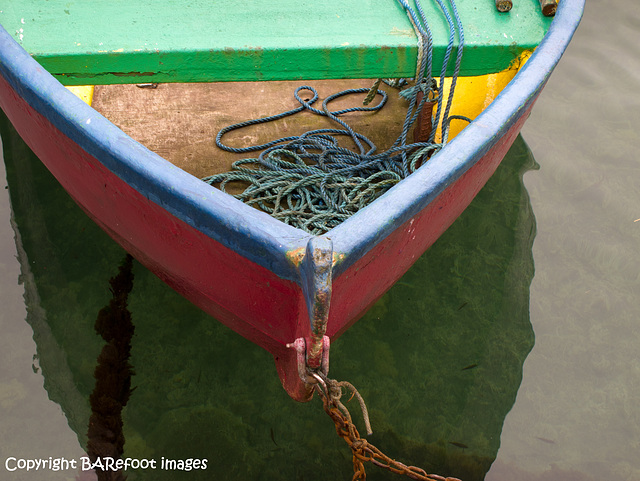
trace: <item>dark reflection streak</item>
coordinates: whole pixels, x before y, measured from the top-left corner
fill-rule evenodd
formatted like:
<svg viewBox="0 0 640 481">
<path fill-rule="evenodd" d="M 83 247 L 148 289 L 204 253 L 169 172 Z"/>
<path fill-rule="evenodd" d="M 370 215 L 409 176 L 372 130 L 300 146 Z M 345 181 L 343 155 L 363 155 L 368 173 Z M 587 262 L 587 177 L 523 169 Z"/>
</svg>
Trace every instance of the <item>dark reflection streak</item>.
<svg viewBox="0 0 640 481">
<path fill-rule="evenodd" d="M 131 350 L 131 341 L 134 331 L 134 327 L 128 307 L 128 296 L 133 286 L 132 257 L 127 254 L 119 269 L 119 273 L 109 281 L 113 297 L 106 306 L 99 311 L 94 328 L 107 343 L 98 357 L 94 376 L 96 380 L 95 387 L 90 397 L 91 415 L 89 419 L 87 453 L 93 464 L 99 457 L 102 461 L 106 457 L 118 459 L 122 456 L 125 441 L 123 430 L 122 411 L 129 399 L 131 392 L 131 378 L 133 370 L 129 361 Z M 119 481 L 127 479 L 121 470 L 116 471 L 95 469 L 99 481 Z"/>
</svg>

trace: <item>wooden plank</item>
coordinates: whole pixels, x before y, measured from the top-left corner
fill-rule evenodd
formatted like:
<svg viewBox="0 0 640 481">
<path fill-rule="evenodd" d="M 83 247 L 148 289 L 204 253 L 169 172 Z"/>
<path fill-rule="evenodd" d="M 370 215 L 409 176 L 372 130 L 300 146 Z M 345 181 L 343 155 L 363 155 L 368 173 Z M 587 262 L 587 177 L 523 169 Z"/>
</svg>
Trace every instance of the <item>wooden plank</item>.
<svg viewBox="0 0 640 481">
<path fill-rule="evenodd" d="M 0 8 L 0 24 L 46 68 L 66 85 L 129 83 L 141 81 L 174 82 L 340 78 L 411 77 L 415 75 L 417 48 L 416 38 L 409 20 L 397 0 L 246 0 L 193 0 L 189 2 L 146 0 L 114 0 L 107 2 L 89 2 L 74 0 L 6 0 Z M 463 75 L 476 75 L 503 70 L 523 50 L 537 45 L 549 26 L 550 19 L 543 17 L 536 0 L 517 1 L 510 13 L 499 14 L 490 0 L 458 0 L 457 4 L 465 29 L 466 48 L 463 60 Z M 433 33 L 435 65 L 440 65 L 448 42 L 448 26 L 435 2 L 422 0 Z"/>
<path fill-rule="evenodd" d="M 299 106 L 293 95 L 295 89 L 300 86 L 300 81 L 275 81 L 255 83 L 247 82 L 221 83 L 161 84 L 155 89 L 138 88 L 134 85 L 105 85 L 96 87 L 93 104 L 94 108 L 133 138 L 182 169 L 199 178 L 230 170 L 232 161 L 257 157 L 258 152 L 239 154 L 224 151 L 215 146 L 215 138 L 219 130 L 231 124 L 282 112 Z M 353 112 L 340 117 L 360 133 L 371 139 L 381 151 L 388 149 L 400 134 L 408 103 L 393 89 L 384 85 L 380 88 L 389 92 L 388 103 L 379 112 Z M 230 147 L 245 147 L 287 136 L 300 135 L 310 130 L 322 128 L 343 128 L 328 119 L 305 111 L 280 120 L 243 128 L 229 133 L 223 137 L 223 142 Z M 371 87 L 371 80 L 317 80 L 308 84 L 317 89 L 319 97 L 314 106 L 319 107 L 327 96 L 346 89 Z M 365 94 L 353 94 L 336 100 L 329 105 L 332 110 L 361 106 Z M 344 138 L 344 147 L 355 148 L 349 139 Z M 303 98 L 312 97 L 310 92 L 301 92 Z M 377 95 L 371 105 L 375 105 L 382 98 Z"/>
</svg>

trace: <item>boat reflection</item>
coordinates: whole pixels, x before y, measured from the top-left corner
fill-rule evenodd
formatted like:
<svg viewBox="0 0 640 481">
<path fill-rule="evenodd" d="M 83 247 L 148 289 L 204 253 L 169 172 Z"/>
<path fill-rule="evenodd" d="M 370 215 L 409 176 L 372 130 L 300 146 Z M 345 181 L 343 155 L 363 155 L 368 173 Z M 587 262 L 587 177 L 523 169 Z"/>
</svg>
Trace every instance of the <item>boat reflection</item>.
<svg viewBox="0 0 640 481">
<path fill-rule="evenodd" d="M 380 301 L 331 347 L 331 377 L 352 382 L 367 401 L 374 432 L 369 440 L 388 455 L 428 471 L 472 481 L 483 479 L 498 451 L 502 426 L 520 385 L 524 360 L 535 342 L 529 318 L 529 285 L 533 275 L 532 245 L 536 224 L 521 177 L 537 164 L 520 136 L 494 176 L 462 216 Z M 134 261 L 134 283 L 127 303 L 136 332 L 131 339 L 129 364 L 133 365 L 132 392 L 121 412 L 124 457 L 157 460 L 156 469 L 129 470 L 124 474 L 135 480 L 214 479 L 349 479 L 352 457 L 317 400 L 305 404 L 293 403 L 281 386 L 270 355 L 195 308 Z M 28 310 L 47 392 L 62 408 L 81 445 L 87 447 L 90 420 L 97 412 L 90 398 L 97 384 L 94 374 L 105 341 L 93 327 L 99 312 L 111 299 L 108 280 L 115 275 L 125 253 L 79 209 L 17 135 L 1 112 L 0 126 L 12 206 L 22 260 Z M 369 479 L 396 479 L 395 475 L 367 465 Z M 362 426 L 357 407 L 351 408 L 356 424 Z"/>
</svg>

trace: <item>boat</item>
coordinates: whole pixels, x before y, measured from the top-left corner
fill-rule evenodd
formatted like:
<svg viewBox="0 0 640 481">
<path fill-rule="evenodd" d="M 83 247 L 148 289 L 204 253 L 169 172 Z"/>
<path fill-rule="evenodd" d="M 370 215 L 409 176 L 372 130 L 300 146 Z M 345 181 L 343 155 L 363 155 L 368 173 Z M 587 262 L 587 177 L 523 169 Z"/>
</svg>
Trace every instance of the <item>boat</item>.
<svg viewBox="0 0 640 481">
<path fill-rule="evenodd" d="M 7 2 L 0 15 L 0 106 L 20 135 L 88 216 L 147 268 L 199 308 L 272 354 L 284 389 L 296 401 L 308 401 L 328 370 L 330 345 L 368 310 L 461 214 L 491 176 L 514 141 L 550 75 L 568 45 L 582 15 L 584 0 L 562 0 L 553 19 L 542 12 L 549 1 L 520 0 L 507 12 L 498 11 L 494 2 L 440 2 L 418 8 L 405 1 L 374 0 L 358 8 L 333 0 L 308 5 L 295 1 L 239 3 L 226 1 L 215 7 L 192 1 L 180 8 L 148 1 L 87 5 L 19 0 Z M 419 159 L 419 167 L 326 232 L 316 233 L 289 225 L 203 181 L 200 167 L 187 167 L 197 155 L 182 148 L 200 146 L 191 134 L 201 134 L 225 148 L 221 138 L 231 130 L 211 129 L 214 122 L 232 123 L 232 131 L 246 120 L 243 101 L 251 108 L 264 107 L 275 92 L 291 94 L 292 81 L 303 87 L 295 92 L 303 109 L 312 104 L 318 91 L 334 86 L 388 100 L 392 111 L 403 102 L 390 86 L 386 95 L 369 79 L 416 79 L 411 106 L 433 94 L 446 99 L 435 108 L 444 122 L 426 135 L 439 147 Z M 372 123 L 371 131 L 407 134 L 403 123 L 419 114 L 387 118 L 381 109 L 380 115 L 364 111 L 362 124 Z M 166 114 L 149 125 L 135 115 L 154 105 Z M 221 150 L 216 155 L 228 169 L 234 160 Z M 462 31 L 457 24 L 466 25 L 464 57 L 461 52 Z M 418 117 L 424 125 L 437 114 Z M 227 103 L 216 103 L 225 93 L 231 96 Z M 257 117 L 274 113 L 266 108 Z M 420 23 L 428 17 L 430 30 Z M 417 92 L 427 79 L 427 90 Z M 314 98 L 301 98 L 301 91 Z"/>
</svg>

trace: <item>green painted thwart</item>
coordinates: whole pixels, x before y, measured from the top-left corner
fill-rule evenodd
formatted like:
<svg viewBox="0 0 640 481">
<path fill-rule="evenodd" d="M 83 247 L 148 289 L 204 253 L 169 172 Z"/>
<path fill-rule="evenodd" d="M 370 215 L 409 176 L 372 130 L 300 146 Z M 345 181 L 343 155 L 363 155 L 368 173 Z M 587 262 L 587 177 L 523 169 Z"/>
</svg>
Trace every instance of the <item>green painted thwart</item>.
<svg viewBox="0 0 640 481">
<path fill-rule="evenodd" d="M 0 24 L 37 60 L 65 85 L 132 83 L 140 81 L 178 82 L 338 78 L 411 77 L 415 75 L 417 44 L 411 24 L 396 0 L 313 0 L 253 0 L 241 2 L 234 0 L 194 0 L 189 2 L 141 0 L 120 0 L 95 2 L 60 0 L 6 0 L 0 10 Z M 457 0 L 457 6 L 464 25 L 466 47 L 462 64 L 462 75 L 478 75 L 505 69 L 522 50 L 535 47 L 545 34 L 551 20 L 542 16 L 537 2 L 532 0 L 517 1 L 510 13 L 498 14 L 494 2 L 482 0 Z M 434 62 L 437 74 L 448 42 L 447 24 L 434 1 L 423 1 L 434 37 Z"/>
</svg>

